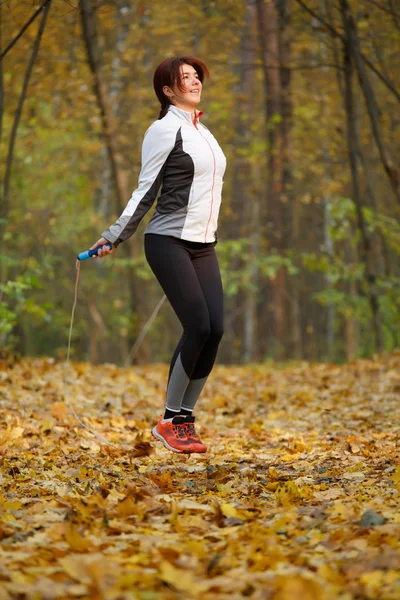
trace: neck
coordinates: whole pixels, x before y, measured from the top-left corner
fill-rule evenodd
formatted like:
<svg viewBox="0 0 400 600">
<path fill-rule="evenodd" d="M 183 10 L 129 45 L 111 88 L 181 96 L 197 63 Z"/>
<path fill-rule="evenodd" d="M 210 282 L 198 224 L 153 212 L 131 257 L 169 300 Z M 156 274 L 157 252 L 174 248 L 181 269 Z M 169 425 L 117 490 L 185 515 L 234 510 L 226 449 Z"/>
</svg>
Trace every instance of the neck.
<svg viewBox="0 0 400 600">
<path fill-rule="evenodd" d="M 191 113 L 192 118 L 194 119 L 196 116 L 196 109 L 192 106 L 188 106 L 180 103 L 176 103 L 172 105 L 179 109 L 189 113 Z"/>
</svg>

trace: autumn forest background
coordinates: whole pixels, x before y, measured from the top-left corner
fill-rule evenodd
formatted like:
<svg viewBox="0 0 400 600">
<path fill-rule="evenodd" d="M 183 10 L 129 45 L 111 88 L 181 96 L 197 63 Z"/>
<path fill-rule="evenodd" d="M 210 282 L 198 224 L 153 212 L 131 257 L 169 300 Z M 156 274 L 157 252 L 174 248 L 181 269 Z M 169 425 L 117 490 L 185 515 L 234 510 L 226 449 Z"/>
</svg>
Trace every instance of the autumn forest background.
<svg viewBox="0 0 400 600">
<path fill-rule="evenodd" d="M 6 52 L 1 64 L 1 251 L 0 344 L 24 355 L 65 356 L 74 289 L 76 254 L 90 246 L 121 212 L 137 183 L 142 136 L 159 111 L 152 85 L 153 69 L 167 56 L 189 53 L 201 57 L 212 71 L 202 96 L 203 122 L 214 132 L 228 159 L 220 221 L 218 250 L 226 294 L 225 334 L 219 353 L 220 363 L 246 363 L 272 358 L 340 361 L 392 350 L 399 346 L 400 175 L 398 161 L 400 141 L 399 74 L 400 7 L 397 1 L 237 1 L 153 2 L 106 0 L 80 3 L 54 0 L 41 9 L 34 2 L 10 1 L 1 3 L 1 48 Z M 168 361 L 181 329 L 167 302 L 163 304 L 138 351 L 131 350 L 163 295 L 143 257 L 143 231 L 151 210 L 134 236 L 110 259 L 83 264 L 72 344 L 73 359 L 122 364 Z M 37 10 L 36 17 L 11 48 L 7 48 Z"/>
<path fill-rule="evenodd" d="M 400 599 L 400 258 L 400 0 L 110 0 L 0 0 L 0 581 L 0 600 L 385 600 Z M 169 358 L 181 333 L 179 324 L 146 263 L 142 247 L 147 214 L 136 233 L 109 258 L 82 262 L 69 362 L 66 358 L 76 279 L 76 254 L 90 247 L 123 210 L 138 180 L 142 136 L 159 111 L 152 87 L 153 70 L 166 56 L 192 54 L 204 60 L 212 73 L 202 92 L 203 121 L 218 139 L 228 159 L 217 247 L 225 289 L 225 330 L 216 365 L 196 406 L 196 427 L 209 450 L 204 454 L 179 455 L 169 452 L 150 433 L 164 407 Z"/>
</svg>

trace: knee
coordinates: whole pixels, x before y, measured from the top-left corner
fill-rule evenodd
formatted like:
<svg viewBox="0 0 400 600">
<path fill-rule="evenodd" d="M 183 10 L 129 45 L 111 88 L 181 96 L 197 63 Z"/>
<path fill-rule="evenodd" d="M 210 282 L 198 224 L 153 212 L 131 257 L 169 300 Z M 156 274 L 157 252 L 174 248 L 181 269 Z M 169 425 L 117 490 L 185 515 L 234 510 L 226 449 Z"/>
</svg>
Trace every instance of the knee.
<svg viewBox="0 0 400 600">
<path fill-rule="evenodd" d="M 210 338 L 214 341 L 215 344 L 219 344 L 224 334 L 224 329 L 222 325 L 220 326 L 216 326 L 211 328 L 210 334 Z"/>
<path fill-rule="evenodd" d="M 199 323 L 197 327 L 196 328 L 196 338 L 200 343 L 204 344 L 210 337 L 211 333 L 211 329 L 209 324 L 204 322 L 205 323 Z"/>
<path fill-rule="evenodd" d="M 192 325 L 190 333 L 190 337 L 194 338 L 199 345 L 202 345 L 209 339 L 211 331 L 210 325 L 207 319 L 202 319 L 200 318 Z"/>
</svg>

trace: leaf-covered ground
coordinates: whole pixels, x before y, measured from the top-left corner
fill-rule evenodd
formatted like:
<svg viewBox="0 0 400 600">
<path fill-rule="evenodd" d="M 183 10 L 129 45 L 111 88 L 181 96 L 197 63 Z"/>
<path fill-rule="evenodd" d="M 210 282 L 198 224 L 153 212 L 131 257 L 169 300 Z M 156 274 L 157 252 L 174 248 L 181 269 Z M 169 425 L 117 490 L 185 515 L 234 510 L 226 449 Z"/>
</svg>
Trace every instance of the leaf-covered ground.
<svg viewBox="0 0 400 600">
<path fill-rule="evenodd" d="M 169 453 L 149 433 L 162 410 L 167 367 L 162 365 L 121 369 L 111 365 L 70 364 L 67 387 L 63 384 L 65 364 L 43 359 L 0 364 L 0 599 L 83 598 L 121 600 L 250 598 L 256 600 L 400 599 L 400 477 L 399 444 L 400 354 L 384 358 L 358 361 L 342 366 L 300 363 L 281 368 L 272 364 L 247 367 L 215 367 L 196 414 L 203 439 L 209 446 L 208 454 L 186 456 Z M 80 425 L 70 408 L 72 405 L 82 422 L 111 443 L 109 447 Z"/>
</svg>

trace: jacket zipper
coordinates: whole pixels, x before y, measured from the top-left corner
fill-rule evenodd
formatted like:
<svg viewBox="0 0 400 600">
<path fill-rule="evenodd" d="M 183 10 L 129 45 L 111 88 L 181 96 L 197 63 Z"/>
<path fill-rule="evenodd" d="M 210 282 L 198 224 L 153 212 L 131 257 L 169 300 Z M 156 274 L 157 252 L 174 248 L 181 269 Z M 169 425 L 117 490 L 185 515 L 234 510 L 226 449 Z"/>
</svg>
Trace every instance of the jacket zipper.
<svg viewBox="0 0 400 600">
<path fill-rule="evenodd" d="M 212 214 L 213 205 L 214 197 L 215 175 L 216 171 L 216 164 L 215 155 L 213 150 L 209 142 L 202 134 L 196 123 L 195 122 L 195 127 L 199 132 L 201 136 L 207 143 L 211 151 L 213 158 L 213 177 L 211 195 L 212 193 L 211 200 L 210 212 L 206 228 L 205 236 L 204 241 L 206 244 L 208 229 L 211 220 Z"/>
</svg>

